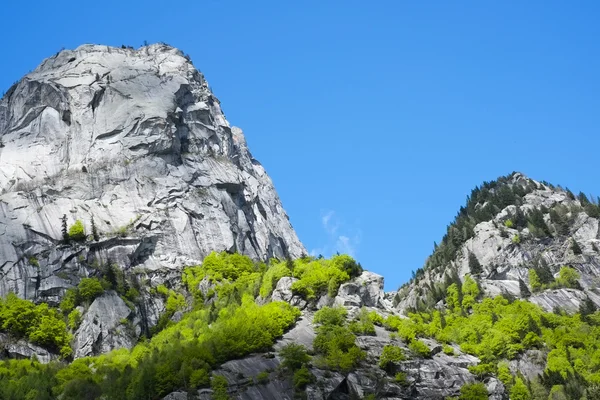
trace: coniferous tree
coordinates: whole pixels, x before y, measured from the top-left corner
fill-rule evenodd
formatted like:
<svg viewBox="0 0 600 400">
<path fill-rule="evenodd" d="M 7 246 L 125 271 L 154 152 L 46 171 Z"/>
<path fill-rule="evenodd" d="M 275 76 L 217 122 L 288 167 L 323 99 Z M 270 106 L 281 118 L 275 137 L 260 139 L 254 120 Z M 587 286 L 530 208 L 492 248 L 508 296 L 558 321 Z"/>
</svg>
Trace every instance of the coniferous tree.
<svg viewBox="0 0 600 400">
<path fill-rule="evenodd" d="M 93 215 L 92 214 L 91 220 L 91 224 L 92 234 L 94 241 L 99 241 L 99 235 L 95 223 Z"/>
<path fill-rule="evenodd" d="M 469 253 L 469 268 L 472 275 L 476 275 L 482 273 L 483 269 L 477 258 L 474 253 Z"/>
<path fill-rule="evenodd" d="M 574 238 L 572 238 L 571 248 L 573 252 L 575 255 L 579 255 L 582 254 L 582 249 Z"/>
<path fill-rule="evenodd" d="M 67 217 L 65 213 L 61 219 L 61 229 L 63 241 L 66 243 L 69 243 L 70 238 L 69 238 L 67 222 Z"/>
<path fill-rule="evenodd" d="M 528 288 L 524 281 L 521 279 L 519 279 L 519 286 L 521 297 L 526 298 L 528 298 L 531 294 L 531 293 Z"/>
</svg>

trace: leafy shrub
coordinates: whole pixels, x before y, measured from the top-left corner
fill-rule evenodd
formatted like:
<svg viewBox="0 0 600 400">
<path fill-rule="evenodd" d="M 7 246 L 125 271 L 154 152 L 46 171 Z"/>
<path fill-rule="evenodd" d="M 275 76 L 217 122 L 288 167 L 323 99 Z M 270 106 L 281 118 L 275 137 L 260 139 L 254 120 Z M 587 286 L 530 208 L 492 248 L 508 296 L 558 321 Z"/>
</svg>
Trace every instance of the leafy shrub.
<svg viewBox="0 0 600 400">
<path fill-rule="evenodd" d="M 67 290 L 59 306 L 63 313 L 66 315 L 72 311 L 78 304 L 79 301 L 77 289 L 73 288 Z"/>
<path fill-rule="evenodd" d="M 286 262 L 281 262 L 270 266 L 267 270 L 263 276 L 262 284 L 260 290 L 260 295 L 264 298 L 270 295 L 273 291 L 277 283 L 281 278 L 292 275 L 291 270 L 287 266 Z"/>
<path fill-rule="evenodd" d="M 448 345 L 444 345 L 443 348 L 444 355 L 445 354 L 451 356 L 455 355 L 455 353 L 454 348 Z"/>
<path fill-rule="evenodd" d="M 84 226 L 81 220 L 77 220 L 69 229 L 68 233 L 70 240 L 79 241 L 85 241 L 86 237 Z"/>
<path fill-rule="evenodd" d="M 344 307 L 324 307 L 315 313 L 313 320 L 314 324 L 329 325 L 342 326 L 346 323 L 347 311 Z"/>
<path fill-rule="evenodd" d="M 265 384 L 269 382 L 270 376 L 269 372 L 265 371 L 263 371 L 256 375 L 256 382 L 260 384 Z"/>
<path fill-rule="evenodd" d="M 409 384 L 409 382 L 407 380 L 406 373 L 402 372 L 398 372 L 395 376 L 394 381 L 402 386 L 408 386 Z"/>
<path fill-rule="evenodd" d="M 512 220 L 510 219 L 509 219 L 504 222 L 504 226 L 510 229 L 511 228 L 513 228 L 514 224 Z"/>
<path fill-rule="evenodd" d="M 305 346 L 299 344 L 291 343 L 281 348 L 279 354 L 283 360 L 281 364 L 283 367 L 293 371 L 299 370 L 302 366 L 310 361 L 310 357 L 307 353 Z"/>
<path fill-rule="evenodd" d="M 559 271 L 559 276 L 556 280 L 556 282 L 559 286 L 569 288 L 578 288 L 579 284 L 578 280 L 580 279 L 580 274 L 573 268 L 567 266 L 563 266 Z"/>
<path fill-rule="evenodd" d="M 539 277 L 535 269 L 534 270 L 533 268 L 528 270 L 529 282 L 533 292 L 537 292 L 541 290 L 542 289 L 542 285 Z"/>
<path fill-rule="evenodd" d="M 89 302 L 93 301 L 95 298 L 104 292 L 104 288 L 100 282 L 97 278 L 83 278 L 78 285 L 78 293 L 82 300 Z"/>
<path fill-rule="evenodd" d="M 461 387 L 460 393 L 459 400 L 488 400 L 488 391 L 483 383 L 475 383 L 473 384 L 467 384 Z"/>
<path fill-rule="evenodd" d="M 81 313 L 77 310 L 75 309 L 69 313 L 68 316 L 68 324 L 70 329 L 74 331 L 78 328 L 81 323 L 82 318 Z"/>
<path fill-rule="evenodd" d="M 531 394 L 527 386 L 526 386 L 521 378 L 517 377 L 514 384 L 510 390 L 510 400 L 531 400 Z"/>
<path fill-rule="evenodd" d="M 34 343 L 51 350 L 60 352 L 65 357 L 69 357 L 72 351 L 70 346 L 71 336 L 68 332 L 66 324 L 59 314 L 56 309 L 50 308 L 46 303 L 42 303 L 37 306 L 30 301 L 21 299 L 14 294 L 10 293 L 5 300 L 0 300 L 0 325 L 1 329 L 17 337 L 27 339 Z"/>
<path fill-rule="evenodd" d="M 228 383 L 225 377 L 218 375 L 212 377 L 211 383 L 211 387 L 213 391 L 213 400 L 226 400 L 231 399 L 227 393 Z"/>
<path fill-rule="evenodd" d="M 29 264 L 37 268 L 39 268 L 39 263 L 38 259 L 34 256 L 30 256 L 28 260 Z"/>
<path fill-rule="evenodd" d="M 308 384 L 312 383 L 315 379 L 314 375 L 309 371 L 305 364 L 300 369 L 296 370 L 293 377 L 293 381 L 295 389 L 298 390 L 304 389 Z"/>
<path fill-rule="evenodd" d="M 296 261 L 293 275 L 300 280 L 293 283 L 291 288 L 293 293 L 301 296 L 306 299 L 311 300 L 326 293 L 331 297 L 335 296 L 340 285 L 350 279 L 352 274 L 356 274 L 363 271 L 353 259 L 346 255 L 340 255 L 332 258 L 331 260 L 321 259 L 314 260 L 310 259 L 301 259 Z"/>
<path fill-rule="evenodd" d="M 369 318 L 373 324 L 380 326 L 383 326 L 384 324 L 384 318 L 375 311 L 371 311 L 370 313 L 369 311 Z"/>
<path fill-rule="evenodd" d="M 211 384 L 210 373 L 204 368 L 195 369 L 191 374 L 189 382 L 191 387 L 196 388 L 207 387 Z"/>
<path fill-rule="evenodd" d="M 359 335 L 368 335 L 373 336 L 376 334 L 375 327 L 372 321 L 369 313 L 366 308 L 363 307 L 358 314 L 355 320 L 349 324 L 349 328 L 354 334 Z M 380 320 L 383 321 L 383 319 Z"/>
<path fill-rule="evenodd" d="M 512 237 L 512 242 L 513 244 L 517 244 L 517 245 L 521 243 L 521 239 L 520 235 L 517 234 Z"/>
<path fill-rule="evenodd" d="M 417 339 L 413 340 L 409 343 L 409 349 L 417 355 L 424 358 L 428 358 L 431 357 L 431 352 L 428 346 L 423 342 Z"/>
<path fill-rule="evenodd" d="M 397 363 L 406 359 L 404 352 L 400 347 L 393 345 L 386 345 L 383 349 L 382 353 L 379 360 L 379 367 L 388 372 L 391 372 L 391 368 L 393 364 Z"/>
</svg>

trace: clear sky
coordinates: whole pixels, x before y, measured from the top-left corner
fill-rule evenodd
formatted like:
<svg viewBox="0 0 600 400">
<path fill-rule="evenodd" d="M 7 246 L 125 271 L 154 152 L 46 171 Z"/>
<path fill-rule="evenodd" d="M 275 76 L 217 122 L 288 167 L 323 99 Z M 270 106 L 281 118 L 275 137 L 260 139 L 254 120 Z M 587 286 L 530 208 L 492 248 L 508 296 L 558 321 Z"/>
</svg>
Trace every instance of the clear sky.
<svg viewBox="0 0 600 400">
<path fill-rule="evenodd" d="M 252 154 L 263 163 L 274 182 L 295 229 L 309 251 L 329 255 L 337 250 L 352 253 L 364 267 L 386 276 L 386 289 L 393 289 L 410 278 L 411 272 L 421 266 L 474 186 L 518 169 L 531 177 L 599 195 L 598 172 L 600 141 L 600 1 L 362 1 L 346 0 L 260 1 L 206 0 L 184 1 L 5 1 L 1 4 L 3 45 L 0 54 L 0 92 L 62 48 L 74 48 L 83 43 L 139 46 L 144 42 L 166 42 L 187 52 L 211 85 L 231 123 L 244 129 Z"/>
</svg>

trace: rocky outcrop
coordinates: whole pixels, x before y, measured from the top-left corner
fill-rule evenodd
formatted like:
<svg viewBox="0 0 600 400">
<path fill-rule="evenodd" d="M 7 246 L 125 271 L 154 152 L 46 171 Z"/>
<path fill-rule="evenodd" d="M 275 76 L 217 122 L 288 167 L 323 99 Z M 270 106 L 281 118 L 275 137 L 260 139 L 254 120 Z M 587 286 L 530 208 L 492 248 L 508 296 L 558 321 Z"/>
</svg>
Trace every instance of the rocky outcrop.
<svg viewBox="0 0 600 400">
<path fill-rule="evenodd" d="M 18 359 L 30 359 L 34 358 L 43 363 L 48 363 L 59 359 L 59 355 L 51 352 L 41 347 L 22 339 L 16 340 L 9 335 L 0 333 L 0 346 L 4 351 L 8 357 Z"/>
<path fill-rule="evenodd" d="M 230 126 L 203 76 L 180 51 L 166 45 L 156 44 L 136 50 L 90 45 L 63 51 L 48 59 L 9 90 L 0 102 L 0 287 L 0 296 L 12 291 L 27 299 L 56 301 L 86 266 L 85 262 L 116 263 L 124 270 L 162 271 L 163 275 L 182 266 L 199 263 L 210 251 L 237 251 L 257 259 L 299 257 L 305 252 L 289 222 L 271 181 L 263 168 L 250 154 L 241 130 Z M 101 241 L 83 246 L 61 246 L 61 219 L 64 214 L 70 224 L 81 219 L 90 235 L 92 217 L 101 236 Z"/>
<path fill-rule="evenodd" d="M 140 332 L 139 327 L 137 332 L 128 318 L 133 312 L 118 295 L 113 291 L 109 291 L 94 300 L 87 311 L 80 326 L 75 335 L 73 348 L 75 358 L 104 353 L 117 348 L 131 348 L 137 342 L 137 338 Z"/>
<path fill-rule="evenodd" d="M 133 282 L 141 282 L 134 330 L 147 332 L 156 323 L 163 308 L 163 300 L 149 289 L 161 284 L 178 285 L 182 267 L 199 264 L 210 251 L 237 251 L 258 260 L 301 257 L 305 252 L 292 227 L 265 169 L 250 154 L 241 129 L 230 126 L 203 76 L 179 50 L 163 44 L 155 44 L 138 49 L 85 45 L 73 50 L 65 50 L 48 59 L 12 87 L 0 101 L 0 293 L 1 297 L 12 291 L 22 298 L 58 305 L 66 290 L 76 285 L 82 277 L 96 276 L 108 266 L 116 266 Z M 100 350 L 129 345 L 132 341 L 116 333 L 118 319 L 127 317 L 128 312 L 116 295 L 99 299 L 92 305 L 76 338 L 76 356 L 87 355 Z M 69 226 L 77 220 L 83 221 L 87 235 L 92 235 L 92 218 L 99 237 L 82 242 L 62 243 L 61 224 L 64 214 Z M 115 306 L 108 316 L 99 314 Z M 99 315 L 101 325 L 94 323 Z"/>
<path fill-rule="evenodd" d="M 368 271 L 363 271 L 362 274 L 350 282 L 342 284 L 334 301 L 335 304 L 347 307 L 367 307 L 380 308 L 384 310 L 391 309 L 391 303 L 386 298 L 383 290 L 384 280 L 382 276 Z"/>
<path fill-rule="evenodd" d="M 474 255 L 483 269 L 477 279 L 486 296 L 506 294 L 519 298 L 528 298 L 532 290 L 529 280 L 529 270 L 536 263 L 543 261 L 552 274 L 557 276 L 561 267 L 567 265 L 576 269 L 580 275 L 580 288 L 562 289 L 548 289 L 533 295 L 529 300 L 550 311 L 557 307 L 573 313 L 585 299 L 589 298 L 596 306 L 600 306 L 600 294 L 598 290 L 597 279 L 600 274 L 600 260 L 599 219 L 586 214 L 584 205 L 579 200 L 562 189 L 543 184 L 516 172 L 507 184 L 535 188 L 526 195 L 520 207 L 521 212 L 525 214 L 535 209 L 547 208 L 543 218 L 552 231 L 552 236 L 538 237 L 531 233 L 528 226 L 519 230 L 505 225 L 506 220 L 516 213 L 516 205 L 510 205 L 501 210 L 489 221 L 481 222 L 474 227 L 474 235 L 462 244 L 456 258 L 439 270 L 423 270 L 423 276 L 413 283 L 402 288 L 394 299 L 398 312 L 417 307 L 436 283 L 444 282 L 447 276 L 455 272 L 461 280 L 470 273 L 469 256 Z M 551 220 L 548 210 L 559 207 L 569 211 L 565 217 L 572 221 L 560 233 Z M 575 254 L 572 249 L 574 239 L 582 250 L 581 254 Z M 523 291 L 523 285 L 528 289 Z"/>
</svg>

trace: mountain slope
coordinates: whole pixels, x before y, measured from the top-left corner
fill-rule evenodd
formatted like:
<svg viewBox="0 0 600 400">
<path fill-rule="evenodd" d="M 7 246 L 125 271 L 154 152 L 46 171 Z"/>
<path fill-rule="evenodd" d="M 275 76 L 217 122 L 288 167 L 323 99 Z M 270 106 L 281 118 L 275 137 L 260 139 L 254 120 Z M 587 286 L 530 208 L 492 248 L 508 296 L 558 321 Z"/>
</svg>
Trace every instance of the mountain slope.
<svg viewBox="0 0 600 400">
<path fill-rule="evenodd" d="M 90 45 L 59 52 L 11 87 L 0 103 L 0 296 L 12 292 L 23 298 L 57 305 L 68 289 L 76 286 L 82 277 L 97 276 L 114 267 L 127 278 L 128 285 L 151 281 L 152 288 L 178 277 L 183 266 L 197 264 L 212 251 L 238 252 L 263 261 L 272 257 L 297 258 L 305 252 L 288 220 L 270 179 L 263 168 L 250 154 L 241 130 L 230 126 L 203 76 L 180 51 L 166 45 L 156 44 L 137 49 Z M 164 305 L 144 287 L 133 317 L 139 330 L 147 331 L 155 324 Z M 105 324 L 114 327 L 114 321 L 128 316 L 125 304 L 116 297 L 106 306 L 125 310 Z M 79 220 L 85 232 L 73 232 L 72 239 L 67 245 L 63 237 L 67 230 L 76 228 Z M 87 335 L 77 342 L 89 342 Z M 104 350 L 112 346 L 97 345 Z"/>
<path fill-rule="evenodd" d="M 306 256 L 265 171 L 249 152 L 240 129 L 230 127 L 202 75 L 180 51 L 161 43 L 137 49 L 87 45 L 52 56 L 10 89 L 0 102 L 0 365 L 0 399 L 281 399 L 304 398 L 318 400 L 373 399 L 587 399 L 600 398 L 599 226 L 600 210 L 597 201 L 515 173 L 475 188 L 427 262 L 399 292 L 383 293 L 383 277 L 366 271 L 347 254 L 325 259 Z"/>
<path fill-rule="evenodd" d="M 401 288 L 395 300 L 398 310 L 423 309 L 433 306 L 444 297 L 446 288 L 453 282 L 461 280 L 469 273 L 476 275 L 483 290 L 488 296 L 503 294 L 518 298 L 525 298 L 549 311 L 556 307 L 575 312 L 585 299 L 590 299 L 596 306 L 600 305 L 600 298 L 597 291 L 597 278 L 599 273 L 600 259 L 599 209 L 597 203 L 583 194 L 576 197 L 570 191 L 544 183 L 537 182 L 518 173 L 509 176 L 475 189 L 468 200 L 466 207 L 462 208 L 453 224 L 449 226 L 447 235 L 412 281 Z M 580 275 L 579 286 L 568 288 L 559 288 L 557 284 L 552 285 L 562 266 L 572 266 Z M 547 291 L 531 285 L 530 278 L 531 269 L 544 276 Z"/>
</svg>

